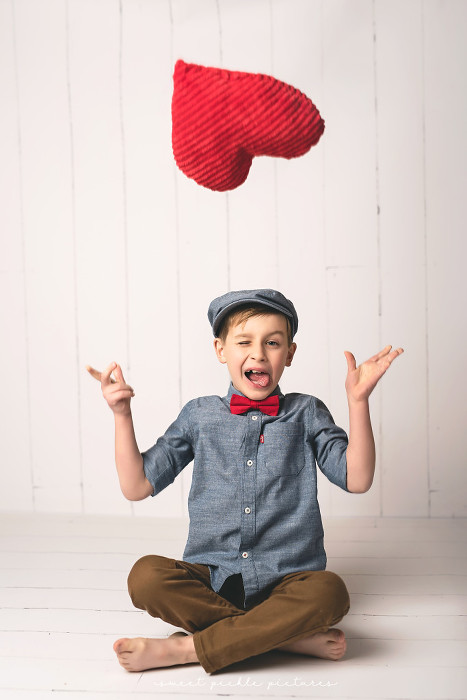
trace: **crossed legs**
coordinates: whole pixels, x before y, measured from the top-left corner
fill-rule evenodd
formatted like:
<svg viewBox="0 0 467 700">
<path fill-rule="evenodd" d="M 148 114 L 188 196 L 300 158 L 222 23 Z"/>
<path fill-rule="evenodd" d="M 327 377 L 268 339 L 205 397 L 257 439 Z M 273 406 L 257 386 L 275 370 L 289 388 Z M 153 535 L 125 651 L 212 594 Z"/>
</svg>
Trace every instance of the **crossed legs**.
<svg viewBox="0 0 467 700">
<path fill-rule="evenodd" d="M 206 672 L 211 673 L 244 659 L 275 649 L 337 660 L 343 656 L 346 646 L 343 632 L 332 627 L 349 611 L 349 599 L 345 584 L 336 574 L 328 571 L 310 571 L 288 574 L 275 586 L 265 600 L 247 611 L 238 607 L 213 591 L 210 585 L 209 568 L 203 565 L 191 564 L 150 554 L 137 561 L 130 573 L 128 581 L 130 595 L 135 606 L 145 610 L 151 615 L 190 632 L 193 636 L 177 633 L 166 639 L 120 639 L 113 645 L 122 666 L 132 671 L 188 663 L 201 663 Z"/>
</svg>

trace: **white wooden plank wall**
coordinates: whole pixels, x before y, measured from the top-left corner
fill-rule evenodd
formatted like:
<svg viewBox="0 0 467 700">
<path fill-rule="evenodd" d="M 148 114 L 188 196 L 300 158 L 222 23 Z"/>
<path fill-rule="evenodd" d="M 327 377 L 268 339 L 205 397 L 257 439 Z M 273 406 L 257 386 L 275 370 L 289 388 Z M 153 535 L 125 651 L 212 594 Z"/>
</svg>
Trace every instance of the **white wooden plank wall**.
<svg viewBox="0 0 467 700">
<path fill-rule="evenodd" d="M 327 515 L 466 516 L 464 439 L 466 379 L 462 359 L 466 340 L 463 207 L 467 181 L 466 3 L 461 0 L 252 0 L 240 3 L 231 0 L 0 0 L 1 367 L 5 387 L 0 409 L 1 450 L 0 509 L 177 516 L 185 515 L 191 469 L 156 499 L 132 505 L 122 499 L 114 472 L 112 417 L 83 366 L 88 363 L 101 367 L 117 359 L 136 391 L 134 414 L 141 449 L 150 446 L 192 396 L 226 392 L 227 376 L 214 357 L 206 314 L 210 299 L 230 289 L 275 286 L 295 301 L 300 317 L 297 360 L 281 382 L 282 389 L 315 393 L 329 405 L 338 423 L 347 426 L 344 349 L 351 349 L 361 361 L 389 341 L 407 349 L 373 397 L 372 406 L 379 457 L 376 481 L 369 494 L 351 497 L 320 479 L 321 508 Z M 297 160 L 257 159 L 244 186 L 226 194 L 209 192 L 184 176 L 174 164 L 171 148 L 172 71 L 176 59 L 272 75 L 301 89 L 317 104 L 327 124 L 319 145 Z"/>
</svg>

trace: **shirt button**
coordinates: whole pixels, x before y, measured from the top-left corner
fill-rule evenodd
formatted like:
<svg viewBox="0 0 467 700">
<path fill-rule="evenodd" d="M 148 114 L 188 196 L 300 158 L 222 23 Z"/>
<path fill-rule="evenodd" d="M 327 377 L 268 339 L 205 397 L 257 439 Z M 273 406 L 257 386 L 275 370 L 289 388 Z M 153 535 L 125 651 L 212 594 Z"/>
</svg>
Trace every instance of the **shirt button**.
<svg viewBox="0 0 467 700">
<path fill-rule="evenodd" d="M 253 462 L 251 459 L 247 461 L 247 466 L 253 466 Z"/>
<path fill-rule="evenodd" d="M 250 514 L 251 513 L 251 509 L 248 507 L 247 506 L 244 510 L 244 511 L 246 514 Z"/>
<path fill-rule="evenodd" d="M 252 415 L 252 420 L 254 421 L 258 420 L 258 416 L 254 415 L 253 417 Z"/>
<path fill-rule="evenodd" d="M 248 552 L 243 552 L 242 555 L 242 557 L 246 559 L 247 557 L 248 559 Z"/>
</svg>

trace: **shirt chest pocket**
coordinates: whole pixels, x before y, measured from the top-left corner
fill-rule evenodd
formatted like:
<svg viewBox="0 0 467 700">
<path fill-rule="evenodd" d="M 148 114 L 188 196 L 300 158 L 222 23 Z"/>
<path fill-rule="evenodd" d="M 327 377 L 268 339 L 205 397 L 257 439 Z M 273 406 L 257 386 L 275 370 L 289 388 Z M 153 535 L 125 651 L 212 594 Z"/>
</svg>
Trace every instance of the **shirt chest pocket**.
<svg viewBox="0 0 467 700">
<path fill-rule="evenodd" d="M 278 423 L 265 426 L 264 433 L 264 442 L 265 466 L 269 473 L 279 476 L 294 476 L 300 473 L 305 464 L 304 435 L 304 428 L 303 423 Z"/>
</svg>

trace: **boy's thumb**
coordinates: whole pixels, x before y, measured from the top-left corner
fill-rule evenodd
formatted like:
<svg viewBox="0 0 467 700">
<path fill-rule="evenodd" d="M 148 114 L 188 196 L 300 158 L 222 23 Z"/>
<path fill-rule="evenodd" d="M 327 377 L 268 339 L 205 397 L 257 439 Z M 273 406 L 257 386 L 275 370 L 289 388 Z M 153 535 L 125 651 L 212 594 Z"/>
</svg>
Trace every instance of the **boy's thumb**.
<svg viewBox="0 0 467 700">
<path fill-rule="evenodd" d="M 113 373 L 115 377 L 118 382 L 125 382 L 123 375 L 123 373 L 120 365 L 118 363 L 113 371 Z"/>
<path fill-rule="evenodd" d="M 352 371 L 356 369 L 356 360 L 354 356 L 351 352 L 347 351 L 344 352 L 347 361 L 348 371 Z"/>
</svg>

